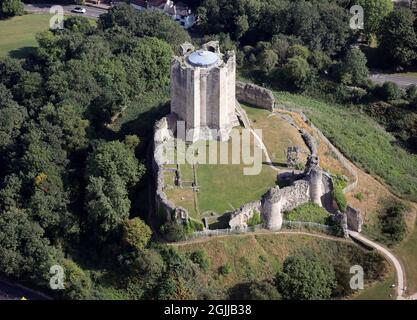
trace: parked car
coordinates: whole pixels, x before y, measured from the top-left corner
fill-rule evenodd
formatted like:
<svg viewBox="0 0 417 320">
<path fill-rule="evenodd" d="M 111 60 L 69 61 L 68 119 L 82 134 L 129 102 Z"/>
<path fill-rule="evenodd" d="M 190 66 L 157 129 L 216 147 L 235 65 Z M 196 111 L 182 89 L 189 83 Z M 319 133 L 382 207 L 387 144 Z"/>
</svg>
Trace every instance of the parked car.
<svg viewBox="0 0 417 320">
<path fill-rule="evenodd" d="M 76 13 L 84 14 L 86 13 L 86 9 L 82 7 L 75 7 L 72 11 Z"/>
</svg>

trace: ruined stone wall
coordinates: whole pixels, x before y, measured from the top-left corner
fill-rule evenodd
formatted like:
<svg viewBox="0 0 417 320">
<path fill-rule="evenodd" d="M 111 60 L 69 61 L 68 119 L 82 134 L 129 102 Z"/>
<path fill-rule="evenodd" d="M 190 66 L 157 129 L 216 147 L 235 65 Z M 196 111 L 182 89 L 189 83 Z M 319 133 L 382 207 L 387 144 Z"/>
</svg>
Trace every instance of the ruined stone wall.
<svg viewBox="0 0 417 320">
<path fill-rule="evenodd" d="M 152 165 L 152 172 L 155 179 L 156 186 L 155 195 L 155 210 L 161 223 L 171 220 L 186 221 L 189 217 L 187 210 L 184 208 L 175 206 L 175 204 L 169 200 L 164 190 L 165 185 L 164 176 L 164 172 L 165 158 L 163 152 L 163 144 L 174 138 L 177 119 L 176 114 L 171 114 L 155 123 L 154 130 L 153 152 Z"/>
<path fill-rule="evenodd" d="M 230 228 L 233 229 L 240 229 L 248 227 L 247 223 L 249 219 L 251 219 L 256 211 L 260 213 L 261 213 L 261 202 L 259 201 L 255 201 L 246 204 L 241 207 L 237 210 L 232 213 L 231 212 L 231 217 L 229 223 Z"/>
<path fill-rule="evenodd" d="M 363 218 L 361 213 L 358 209 L 351 207 L 353 206 L 348 205 L 346 211 L 347 227 L 348 225 L 349 230 L 352 230 L 357 232 L 361 232 L 363 223 Z"/>
<path fill-rule="evenodd" d="M 275 104 L 275 99 L 273 95 L 272 91 L 254 84 L 244 83 L 236 80 L 236 96 L 237 100 L 241 102 L 246 103 L 271 111 L 273 111 Z"/>
</svg>

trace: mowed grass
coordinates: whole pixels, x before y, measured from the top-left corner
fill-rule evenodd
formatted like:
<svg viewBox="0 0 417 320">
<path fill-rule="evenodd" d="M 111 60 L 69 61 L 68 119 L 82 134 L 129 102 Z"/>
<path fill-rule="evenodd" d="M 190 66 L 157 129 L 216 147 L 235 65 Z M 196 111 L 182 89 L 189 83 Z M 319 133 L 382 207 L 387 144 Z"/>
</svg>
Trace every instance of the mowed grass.
<svg viewBox="0 0 417 320">
<path fill-rule="evenodd" d="M 417 201 L 417 155 L 412 155 L 396 144 L 394 137 L 383 129 L 373 120 L 356 109 L 352 109 L 336 105 L 329 105 L 325 103 L 298 95 L 281 92 L 277 92 L 276 97 L 279 103 L 298 108 L 303 110 L 312 121 L 332 142 L 337 147 L 348 157 L 358 165 L 368 172 L 375 176 L 380 177 L 390 188 L 396 194 L 413 201 Z"/>
<path fill-rule="evenodd" d="M 408 291 L 413 294 L 417 292 L 417 224 L 416 224 L 412 233 L 399 245 L 394 249 L 394 253 L 399 257 L 400 257 L 404 265 L 406 274 Z"/>
<path fill-rule="evenodd" d="M 45 14 L 29 14 L 15 17 L 5 20 L 0 20 L 0 56 L 9 56 L 17 58 L 22 58 L 28 54 L 33 52 L 37 46 L 36 37 L 36 33 L 49 29 L 49 22 L 51 18 L 51 15 Z"/>
<path fill-rule="evenodd" d="M 357 295 L 352 298 L 355 300 L 394 300 L 396 296 L 396 289 L 391 287 L 391 285 L 396 283 L 396 277 L 394 271 L 390 271 L 390 272 L 383 281 L 375 283 L 367 287 Z"/>
<path fill-rule="evenodd" d="M 53 15 L 45 14 L 27 14 L 22 16 L 18 16 L 4 20 L 0 20 L 0 57 L 8 56 L 20 59 L 35 51 L 37 46 L 36 35 L 38 33 L 49 29 L 51 16 Z M 91 24 L 95 25 L 97 21 L 90 19 Z"/>
<path fill-rule="evenodd" d="M 305 164 L 309 150 L 297 129 L 291 125 L 288 121 L 282 119 L 279 115 L 273 114 L 266 110 L 253 107 L 247 105 L 241 104 L 251 121 L 252 127 L 256 129 L 262 130 L 262 139 L 268 151 L 270 157 L 276 166 L 286 167 L 286 152 L 289 146 L 298 146 L 303 151 L 300 156 L 300 162 Z"/>
<path fill-rule="evenodd" d="M 277 271 L 281 269 L 284 261 L 288 256 L 297 255 L 306 255 L 315 254 L 324 262 L 333 263 L 337 261 L 343 263 L 349 271 L 349 265 L 354 265 L 358 257 L 367 252 L 356 245 L 342 239 L 338 241 L 297 234 L 266 234 L 255 235 L 239 235 L 230 237 L 216 238 L 203 242 L 199 242 L 177 246 L 182 253 L 190 254 L 197 250 L 205 250 L 209 256 L 211 263 L 207 275 L 206 280 L 217 294 L 219 299 L 227 298 L 227 291 L 240 284 L 255 281 L 272 280 L 276 275 Z M 224 276 L 219 274 L 219 268 L 225 265 L 231 266 L 231 274 Z"/>
</svg>

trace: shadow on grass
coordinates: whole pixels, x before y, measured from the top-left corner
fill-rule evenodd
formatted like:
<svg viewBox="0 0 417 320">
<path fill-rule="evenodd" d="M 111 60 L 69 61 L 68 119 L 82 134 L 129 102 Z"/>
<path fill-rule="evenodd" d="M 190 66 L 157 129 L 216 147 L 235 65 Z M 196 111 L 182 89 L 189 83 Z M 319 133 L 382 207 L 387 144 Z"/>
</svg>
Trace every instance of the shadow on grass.
<svg viewBox="0 0 417 320">
<path fill-rule="evenodd" d="M 212 230 L 221 229 L 225 229 L 229 228 L 230 214 L 231 213 L 226 213 L 221 216 L 217 217 L 218 218 L 214 222 L 209 225 L 209 229 Z"/>
<path fill-rule="evenodd" d="M 36 47 L 23 47 L 15 50 L 11 50 L 8 55 L 12 58 L 17 59 L 23 59 L 27 57 L 28 55 L 33 54 L 36 52 Z"/>
</svg>

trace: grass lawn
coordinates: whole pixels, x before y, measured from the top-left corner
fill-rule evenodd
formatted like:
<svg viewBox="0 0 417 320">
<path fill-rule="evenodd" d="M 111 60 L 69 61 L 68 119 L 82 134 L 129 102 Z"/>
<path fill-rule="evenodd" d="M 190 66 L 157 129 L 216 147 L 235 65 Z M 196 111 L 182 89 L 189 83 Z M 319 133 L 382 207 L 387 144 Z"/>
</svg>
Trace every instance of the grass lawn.
<svg viewBox="0 0 417 320">
<path fill-rule="evenodd" d="M 210 285 L 219 295 L 219 299 L 224 298 L 228 290 L 243 282 L 270 280 L 274 278 L 277 272 L 282 266 L 283 261 L 289 256 L 294 255 L 308 255 L 312 253 L 317 254 L 322 261 L 330 263 L 339 262 L 346 266 L 349 271 L 349 266 L 357 263 L 356 259 L 360 256 L 366 254 L 366 251 L 357 246 L 342 239 L 339 241 L 317 238 L 309 236 L 293 234 L 262 234 L 260 235 L 240 235 L 231 237 L 217 238 L 201 243 L 195 243 L 178 246 L 179 250 L 187 254 L 197 250 L 205 250 L 210 258 L 211 262 L 206 281 L 211 284 Z M 219 268 L 225 265 L 230 265 L 232 270 L 231 274 L 224 276 L 219 274 Z"/>
<path fill-rule="evenodd" d="M 47 30 L 49 27 L 49 23 L 51 16 L 47 14 L 30 14 L 26 15 L 20 16 L 5 20 L 0 20 L 0 56 L 10 56 L 16 58 L 21 58 L 34 51 L 37 45 L 36 38 L 35 39 L 36 33 Z"/>
<path fill-rule="evenodd" d="M 228 228 L 228 222 L 223 218 L 216 218 L 210 214 L 220 215 L 238 208 L 248 202 L 260 199 L 263 194 L 270 188 L 276 185 L 277 172 L 267 165 L 262 165 L 261 172 L 256 175 L 244 175 L 244 168 L 252 167 L 243 163 L 237 164 L 232 164 L 231 160 L 232 150 L 232 144 L 230 140 L 227 142 L 215 142 L 218 156 L 221 148 L 227 149 L 229 153 L 228 164 L 216 164 L 200 163 L 195 165 L 197 184 L 200 190 L 193 195 L 192 189 L 186 188 L 183 189 L 175 187 L 166 191 L 168 198 L 177 205 L 182 206 L 188 210 L 191 216 L 197 220 L 201 220 L 205 216 L 210 218 L 210 223 L 219 227 L 224 228 Z M 189 182 L 193 181 L 193 177 L 192 166 L 188 163 L 184 164 L 180 164 L 181 175 L 184 182 Z M 206 160 L 208 157 L 210 148 L 204 142 L 200 142 L 194 146 L 200 146 L 206 149 Z M 253 148 L 250 153 L 253 154 Z"/>
<path fill-rule="evenodd" d="M 412 233 L 399 245 L 393 250 L 396 255 L 401 258 L 404 265 L 406 274 L 407 282 L 407 286 L 410 293 L 414 294 L 417 290 L 417 224 Z"/>
<path fill-rule="evenodd" d="M 262 130 L 262 138 L 271 159 L 277 166 L 286 166 L 286 157 L 285 153 L 290 146 L 299 146 L 303 152 L 300 156 L 300 162 L 304 164 L 306 161 L 309 150 L 297 129 L 294 127 L 287 121 L 276 115 L 271 116 L 270 112 L 266 110 L 248 106 L 241 104 L 251 121 L 253 128 Z"/>
<path fill-rule="evenodd" d="M 352 298 L 355 300 L 394 300 L 396 295 L 395 288 L 391 288 L 391 285 L 396 283 L 395 273 L 391 270 L 388 276 L 381 282 L 376 283 L 366 288 L 357 295 Z"/>
<path fill-rule="evenodd" d="M 36 35 L 39 32 L 44 31 L 49 29 L 49 23 L 52 15 L 47 14 L 27 14 L 22 16 L 18 16 L 5 20 L 0 20 L 0 57 L 7 56 L 14 58 L 23 58 L 34 51 L 37 46 Z M 95 20 L 91 19 L 92 25 L 96 24 Z"/>
</svg>

